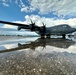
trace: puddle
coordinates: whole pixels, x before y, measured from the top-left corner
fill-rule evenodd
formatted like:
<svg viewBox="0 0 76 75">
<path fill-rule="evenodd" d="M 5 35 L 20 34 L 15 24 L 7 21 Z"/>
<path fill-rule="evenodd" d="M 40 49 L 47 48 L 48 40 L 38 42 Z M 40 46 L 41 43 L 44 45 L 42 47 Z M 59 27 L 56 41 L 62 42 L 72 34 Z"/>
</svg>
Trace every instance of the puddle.
<svg viewBox="0 0 76 75">
<path fill-rule="evenodd" d="M 76 73 L 76 42 L 75 40 L 67 39 L 60 39 L 54 38 L 48 39 L 32 38 L 22 38 L 15 40 L 13 38 L 13 42 L 12 40 L 1 41 L 0 44 L 0 75 L 75 75 Z"/>
</svg>

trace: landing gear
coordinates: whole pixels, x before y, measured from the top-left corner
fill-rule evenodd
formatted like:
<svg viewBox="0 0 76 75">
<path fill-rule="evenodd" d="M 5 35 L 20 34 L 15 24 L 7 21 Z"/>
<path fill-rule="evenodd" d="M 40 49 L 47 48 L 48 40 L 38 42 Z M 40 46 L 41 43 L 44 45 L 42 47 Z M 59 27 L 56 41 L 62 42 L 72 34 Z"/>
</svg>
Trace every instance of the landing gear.
<svg viewBox="0 0 76 75">
<path fill-rule="evenodd" d="M 67 38 L 65 36 L 67 35 L 63 34 L 62 37 L 63 39 Z"/>
<path fill-rule="evenodd" d="M 50 38 L 50 34 L 48 34 L 47 33 L 46 38 Z"/>
<path fill-rule="evenodd" d="M 50 34 L 44 35 L 46 34 L 41 34 L 41 38 L 50 38 Z"/>
<path fill-rule="evenodd" d="M 45 35 L 43 34 L 41 34 L 41 38 L 45 38 Z"/>
</svg>

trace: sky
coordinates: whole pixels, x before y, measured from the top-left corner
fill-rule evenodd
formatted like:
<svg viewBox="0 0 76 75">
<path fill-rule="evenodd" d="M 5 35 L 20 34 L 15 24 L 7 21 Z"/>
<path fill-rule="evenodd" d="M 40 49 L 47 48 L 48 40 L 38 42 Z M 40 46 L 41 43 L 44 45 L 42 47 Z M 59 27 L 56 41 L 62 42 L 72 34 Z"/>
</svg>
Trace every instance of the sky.
<svg viewBox="0 0 76 75">
<path fill-rule="evenodd" d="M 76 0 L 0 0 L 0 20 L 11 22 L 23 23 L 24 24 L 28 24 L 32 23 L 30 22 L 30 18 L 33 22 L 35 22 L 36 25 L 41 26 L 42 26 L 42 22 L 44 22 L 44 25 L 45 23 L 47 27 L 49 27 L 61 24 L 68 24 L 73 27 L 76 28 Z M 17 31 L 17 27 L 15 26 L 4 24 L 5 25 L 1 24 L 0 25 L 0 34 L 20 34 L 24 35 L 28 34 L 26 35 L 30 34 L 33 35 L 31 34 L 35 34 L 36 33 L 32 33 L 28 31 L 23 30 L 21 31 Z"/>
</svg>

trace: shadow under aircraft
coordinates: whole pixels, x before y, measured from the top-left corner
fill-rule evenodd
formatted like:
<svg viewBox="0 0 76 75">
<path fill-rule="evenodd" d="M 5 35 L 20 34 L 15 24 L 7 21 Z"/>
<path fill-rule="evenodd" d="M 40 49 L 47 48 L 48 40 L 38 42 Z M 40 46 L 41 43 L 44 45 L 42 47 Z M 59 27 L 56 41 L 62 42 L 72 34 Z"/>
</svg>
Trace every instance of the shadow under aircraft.
<svg viewBox="0 0 76 75">
<path fill-rule="evenodd" d="M 43 49 L 47 46 L 53 46 L 54 47 L 67 49 L 68 48 L 72 45 L 75 44 L 75 41 L 74 41 L 67 39 L 62 39 L 58 38 L 60 39 L 56 38 L 52 38 L 50 39 L 46 38 L 44 39 L 38 38 L 38 39 L 34 41 L 27 44 L 24 44 L 18 43 L 18 46 L 14 48 L 2 50 L 0 50 L 0 53 L 2 53 L 14 51 L 25 49 L 30 48 L 32 50 L 34 50 L 39 47 L 43 47 Z"/>
</svg>

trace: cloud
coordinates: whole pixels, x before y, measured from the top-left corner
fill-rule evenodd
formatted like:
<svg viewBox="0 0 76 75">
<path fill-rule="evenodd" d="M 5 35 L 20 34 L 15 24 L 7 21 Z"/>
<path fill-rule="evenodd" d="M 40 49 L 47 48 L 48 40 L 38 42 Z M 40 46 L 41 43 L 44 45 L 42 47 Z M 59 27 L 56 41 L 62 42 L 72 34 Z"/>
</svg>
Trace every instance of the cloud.
<svg viewBox="0 0 76 75">
<path fill-rule="evenodd" d="M 57 19 L 51 18 L 41 17 L 38 15 L 30 15 L 32 16 L 27 15 L 26 14 L 25 19 L 27 22 L 28 23 L 30 23 L 30 19 L 34 22 L 37 24 L 35 25 L 42 26 L 42 21 L 45 25 L 46 24 L 47 27 L 58 25 L 63 24 L 68 24 L 73 27 L 76 27 L 76 18 L 71 18 L 66 20 L 64 19 Z"/>
<path fill-rule="evenodd" d="M 0 4 L 1 4 L 8 7 L 9 6 L 9 2 L 11 2 L 11 0 L 0 0 Z"/>
<path fill-rule="evenodd" d="M 12 4 L 12 2 L 18 4 L 18 6 L 22 7 L 21 8 L 21 12 L 28 12 L 26 13 L 31 12 L 37 11 L 39 14 L 50 14 L 51 12 L 55 15 L 60 16 L 60 17 L 69 15 L 70 16 L 74 16 L 76 13 L 76 0 L 72 1 L 74 0 L 68 0 L 70 1 L 66 0 L 25 0 L 27 1 L 19 0 L 13 0 L 15 1 L 9 0 L 1 0 L 0 3 L 1 4 L 2 2 L 4 6 L 9 6 L 11 2 Z"/>
<path fill-rule="evenodd" d="M 8 7 L 9 5 L 5 3 L 3 3 L 3 5 Z"/>
<path fill-rule="evenodd" d="M 17 27 L 15 26 L 9 25 L 7 24 L 3 24 L 5 25 L 1 28 L 12 28 L 13 29 Z"/>
<path fill-rule="evenodd" d="M 76 28 L 76 18 L 71 18 L 66 20 L 62 19 L 60 21 L 59 19 L 54 21 L 55 24 L 69 24 L 71 26 Z"/>
<path fill-rule="evenodd" d="M 41 26 L 43 25 L 42 22 L 45 24 L 46 24 L 47 27 L 49 27 L 62 24 L 68 24 L 73 27 L 76 27 L 76 18 L 71 18 L 66 20 L 64 19 L 57 19 L 51 18 L 41 17 L 38 15 L 29 15 L 31 16 L 27 15 L 25 17 L 25 21 L 13 21 L 16 23 L 27 24 L 28 26 L 31 22 L 32 19 L 33 23 L 34 21 L 36 25 Z M 17 29 L 17 26 L 14 26 L 6 24 L 2 27 L 4 28 L 8 28 Z"/>
<path fill-rule="evenodd" d="M 32 12 L 38 10 L 39 10 L 39 13 L 42 14 L 47 14 L 51 12 L 53 12 L 53 14 L 55 14 L 59 16 L 63 16 L 62 15 L 64 16 L 69 15 L 73 14 L 72 15 L 76 13 L 76 0 L 72 1 L 72 0 L 67 1 L 69 0 L 28 0 L 30 4 L 30 6 L 25 6 L 21 8 L 21 11 L 26 12 Z M 25 5 L 26 5 L 26 4 L 25 3 Z"/>
</svg>

